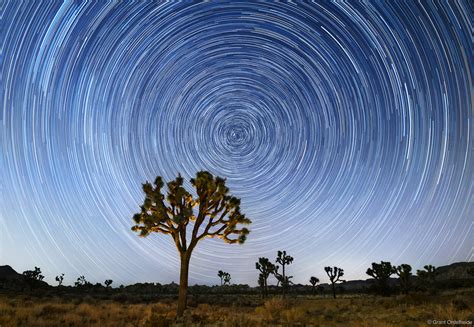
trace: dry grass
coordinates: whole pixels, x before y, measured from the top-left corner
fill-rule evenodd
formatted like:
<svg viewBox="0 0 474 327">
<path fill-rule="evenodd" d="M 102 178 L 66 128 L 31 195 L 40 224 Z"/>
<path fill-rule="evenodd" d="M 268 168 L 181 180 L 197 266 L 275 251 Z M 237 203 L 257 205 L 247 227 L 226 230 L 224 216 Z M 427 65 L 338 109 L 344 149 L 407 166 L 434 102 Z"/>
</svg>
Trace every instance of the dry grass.
<svg viewBox="0 0 474 327">
<path fill-rule="evenodd" d="M 335 299 L 312 297 L 293 298 L 285 300 L 278 297 L 271 298 L 257 306 L 247 305 L 237 305 L 227 306 L 202 303 L 189 308 L 182 322 L 177 324 L 174 320 L 176 305 L 170 302 L 161 302 L 150 304 L 134 304 L 120 303 L 110 300 L 95 300 L 91 298 L 66 301 L 60 298 L 38 299 L 22 296 L 14 297 L 0 296 L 0 326 L 147 326 L 265 326 L 269 325 L 290 326 L 335 326 L 340 325 L 363 326 L 427 326 L 427 320 L 453 320 L 474 321 L 474 289 L 469 289 L 435 295 L 415 294 L 385 298 L 370 296 L 358 296 Z M 242 303 L 236 296 L 236 303 Z"/>
</svg>

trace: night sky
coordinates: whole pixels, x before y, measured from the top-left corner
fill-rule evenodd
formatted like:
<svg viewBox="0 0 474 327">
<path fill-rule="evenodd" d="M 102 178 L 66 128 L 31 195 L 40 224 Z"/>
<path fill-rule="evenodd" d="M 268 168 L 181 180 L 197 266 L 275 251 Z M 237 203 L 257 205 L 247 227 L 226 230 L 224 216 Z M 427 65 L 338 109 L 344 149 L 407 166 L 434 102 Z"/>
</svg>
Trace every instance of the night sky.
<svg viewBox="0 0 474 327">
<path fill-rule="evenodd" d="M 9 264 L 19 272 L 39 265 L 50 284 L 59 273 L 65 273 L 65 284 L 70 284 L 81 274 L 93 283 L 112 278 L 115 285 L 139 282 L 178 282 L 179 258 L 169 235 L 157 234 L 141 239 L 131 229 L 132 217 L 144 200 L 141 184 L 161 174 L 167 182 L 181 172 L 189 189 L 189 179 L 202 169 L 226 178 L 232 194 L 242 199 L 242 210 L 253 222 L 245 245 L 228 245 L 218 239 L 207 239 L 198 244 L 191 260 L 190 283 L 218 284 L 217 270 L 229 271 L 233 283 L 256 284 L 258 273 L 254 265 L 261 255 L 274 259 L 278 250 L 285 250 L 296 259 L 287 270 L 296 283 L 307 283 L 312 274 L 327 282 L 323 266 L 336 265 L 343 268 L 347 279 L 369 278 L 365 273 L 371 262 L 383 260 L 395 264 L 410 263 L 416 270 L 428 263 L 436 266 L 473 259 L 474 167 L 472 2 L 466 1 L 346 3 L 254 3 L 250 2 L 182 3 L 95 3 L 12 1 L 1 4 L 0 217 L 0 264 Z"/>
</svg>

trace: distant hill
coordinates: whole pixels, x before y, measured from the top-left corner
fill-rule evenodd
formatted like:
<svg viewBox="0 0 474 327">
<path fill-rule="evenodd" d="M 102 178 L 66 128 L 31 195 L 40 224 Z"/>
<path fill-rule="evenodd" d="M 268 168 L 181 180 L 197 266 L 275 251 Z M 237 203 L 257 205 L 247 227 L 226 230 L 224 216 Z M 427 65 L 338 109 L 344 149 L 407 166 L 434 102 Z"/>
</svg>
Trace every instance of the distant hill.
<svg viewBox="0 0 474 327">
<path fill-rule="evenodd" d="M 13 279 L 20 278 L 24 277 L 22 275 L 17 273 L 12 267 L 8 265 L 3 265 L 5 266 L 0 266 L 0 280 L 3 279 Z"/>
<path fill-rule="evenodd" d="M 456 280 L 461 279 L 465 280 L 470 279 L 474 279 L 474 262 L 460 262 L 458 263 L 454 263 L 450 265 L 438 267 L 436 270 L 436 280 L 440 281 L 449 280 Z"/>
<path fill-rule="evenodd" d="M 4 289 L 5 290 L 19 291 L 30 290 L 33 288 L 44 288 L 50 286 L 46 282 L 37 280 L 31 280 L 27 278 L 23 275 L 16 272 L 11 266 L 7 265 L 2 265 L 4 266 L 0 266 L 0 290 Z"/>
<path fill-rule="evenodd" d="M 438 267 L 436 269 L 436 281 L 474 281 L 474 262 L 460 262 Z M 368 289 L 376 282 L 373 278 L 370 278 L 365 280 L 353 280 L 347 281 L 338 285 L 338 287 L 343 287 L 347 291 L 360 291 Z M 389 285 L 394 286 L 398 284 L 398 279 L 393 277 L 389 279 Z M 320 288 L 321 287 L 326 290 L 330 290 L 331 285 L 327 284 L 320 284 Z M 413 273 L 413 281 L 417 281 L 416 273 L 416 269 Z"/>
</svg>

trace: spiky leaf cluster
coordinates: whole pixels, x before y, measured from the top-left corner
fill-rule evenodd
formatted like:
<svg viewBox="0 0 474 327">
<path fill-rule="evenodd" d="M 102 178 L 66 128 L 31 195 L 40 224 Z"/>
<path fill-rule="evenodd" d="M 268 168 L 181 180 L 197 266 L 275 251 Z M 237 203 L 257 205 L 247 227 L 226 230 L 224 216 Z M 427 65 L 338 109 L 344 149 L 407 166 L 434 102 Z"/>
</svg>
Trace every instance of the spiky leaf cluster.
<svg viewBox="0 0 474 327">
<path fill-rule="evenodd" d="M 420 279 L 428 281 L 434 281 L 435 279 L 436 273 L 436 269 L 434 266 L 430 265 L 425 265 L 424 268 L 424 270 L 417 270 L 417 275 Z"/>
<path fill-rule="evenodd" d="M 39 267 L 35 267 L 35 269 L 33 270 L 27 270 L 23 272 L 23 275 L 27 278 L 33 280 L 38 280 L 40 281 L 44 279 L 44 277 L 41 273 L 41 269 Z"/>
<path fill-rule="evenodd" d="M 411 270 L 412 272 L 412 268 L 410 265 L 406 264 L 402 264 L 397 267 L 396 268 L 396 274 L 397 274 L 399 278 L 399 282 L 402 289 L 405 293 L 408 293 L 410 287 L 410 283 L 412 275 Z"/>
<path fill-rule="evenodd" d="M 284 266 L 293 262 L 294 258 L 286 253 L 286 251 L 278 251 L 277 254 L 276 262 Z"/>
<path fill-rule="evenodd" d="M 231 276 L 230 273 L 219 270 L 217 274 L 221 281 L 221 286 L 224 285 L 230 285 Z"/>
<path fill-rule="evenodd" d="M 342 282 L 345 281 L 340 278 L 344 276 L 344 270 L 335 266 L 333 267 L 329 267 L 329 266 L 324 268 L 332 284 L 334 284 L 338 282 Z"/>
<path fill-rule="evenodd" d="M 158 176 L 153 185 L 148 182 L 142 185 L 145 197 L 140 213 L 135 214 L 133 218 L 136 224 L 132 227 L 133 231 L 139 232 L 139 236 L 146 236 L 153 232 L 168 234 L 172 236 L 180 252 L 185 251 L 189 248 L 194 248 L 198 241 L 207 237 L 218 237 L 229 243 L 244 243 L 249 232 L 247 228 L 238 226 L 252 223 L 240 210 L 240 199 L 229 195 L 229 190 L 225 184 L 225 179 L 217 177 L 206 171 L 200 171 L 190 181 L 196 191 L 197 197 L 195 198 L 183 187 L 184 181 L 180 175 L 174 180 L 167 184 L 167 193 L 166 200 L 163 191 L 164 184 L 162 178 Z M 191 223 L 192 227 L 190 243 L 186 241 L 187 227 Z"/>
<path fill-rule="evenodd" d="M 317 283 L 319 283 L 320 280 L 317 277 L 311 276 L 309 280 L 310 284 L 314 287 Z"/>
<path fill-rule="evenodd" d="M 276 266 L 272 263 L 271 263 L 269 259 L 264 257 L 260 257 L 258 262 L 256 262 L 256 269 L 259 270 L 264 280 L 266 280 L 269 276 L 271 274 L 275 272 Z"/>
<path fill-rule="evenodd" d="M 379 281 L 386 281 L 393 274 L 397 272 L 397 269 L 389 262 L 380 261 L 382 262 L 380 264 L 376 263 L 372 263 L 372 268 L 368 268 L 366 272 L 368 275 Z"/>
<path fill-rule="evenodd" d="M 58 286 L 61 286 L 64 279 L 64 273 L 62 273 L 62 274 L 55 277 L 55 279 L 58 283 Z"/>
</svg>

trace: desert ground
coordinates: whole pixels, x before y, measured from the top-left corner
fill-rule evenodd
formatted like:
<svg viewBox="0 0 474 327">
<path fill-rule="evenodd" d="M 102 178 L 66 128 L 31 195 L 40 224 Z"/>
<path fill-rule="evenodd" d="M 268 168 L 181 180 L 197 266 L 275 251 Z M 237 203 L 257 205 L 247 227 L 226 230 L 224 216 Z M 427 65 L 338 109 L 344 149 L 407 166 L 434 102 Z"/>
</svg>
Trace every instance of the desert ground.
<svg viewBox="0 0 474 327">
<path fill-rule="evenodd" d="M 344 295 L 335 300 L 326 295 L 304 296 L 291 296 L 285 299 L 277 295 L 264 300 L 256 295 L 229 295 L 190 297 L 185 316 L 181 321 L 175 321 L 176 301 L 173 297 L 152 301 L 129 300 L 125 297 L 96 298 L 92 295 L 67 297 L 48 294 L 44 296 L 32 295 L 0 295 L 0 327 L 19 326 L 244 326 L 338 326 L 342 325 L 357 326 L 427 326 L 431 324 L 444 324 L 471 325 L 474 318 L 474 287 L 439 292 L 435 294 L 423 293 L 416 293 L 386 297 L 362 294 Z"/>
</svg>

